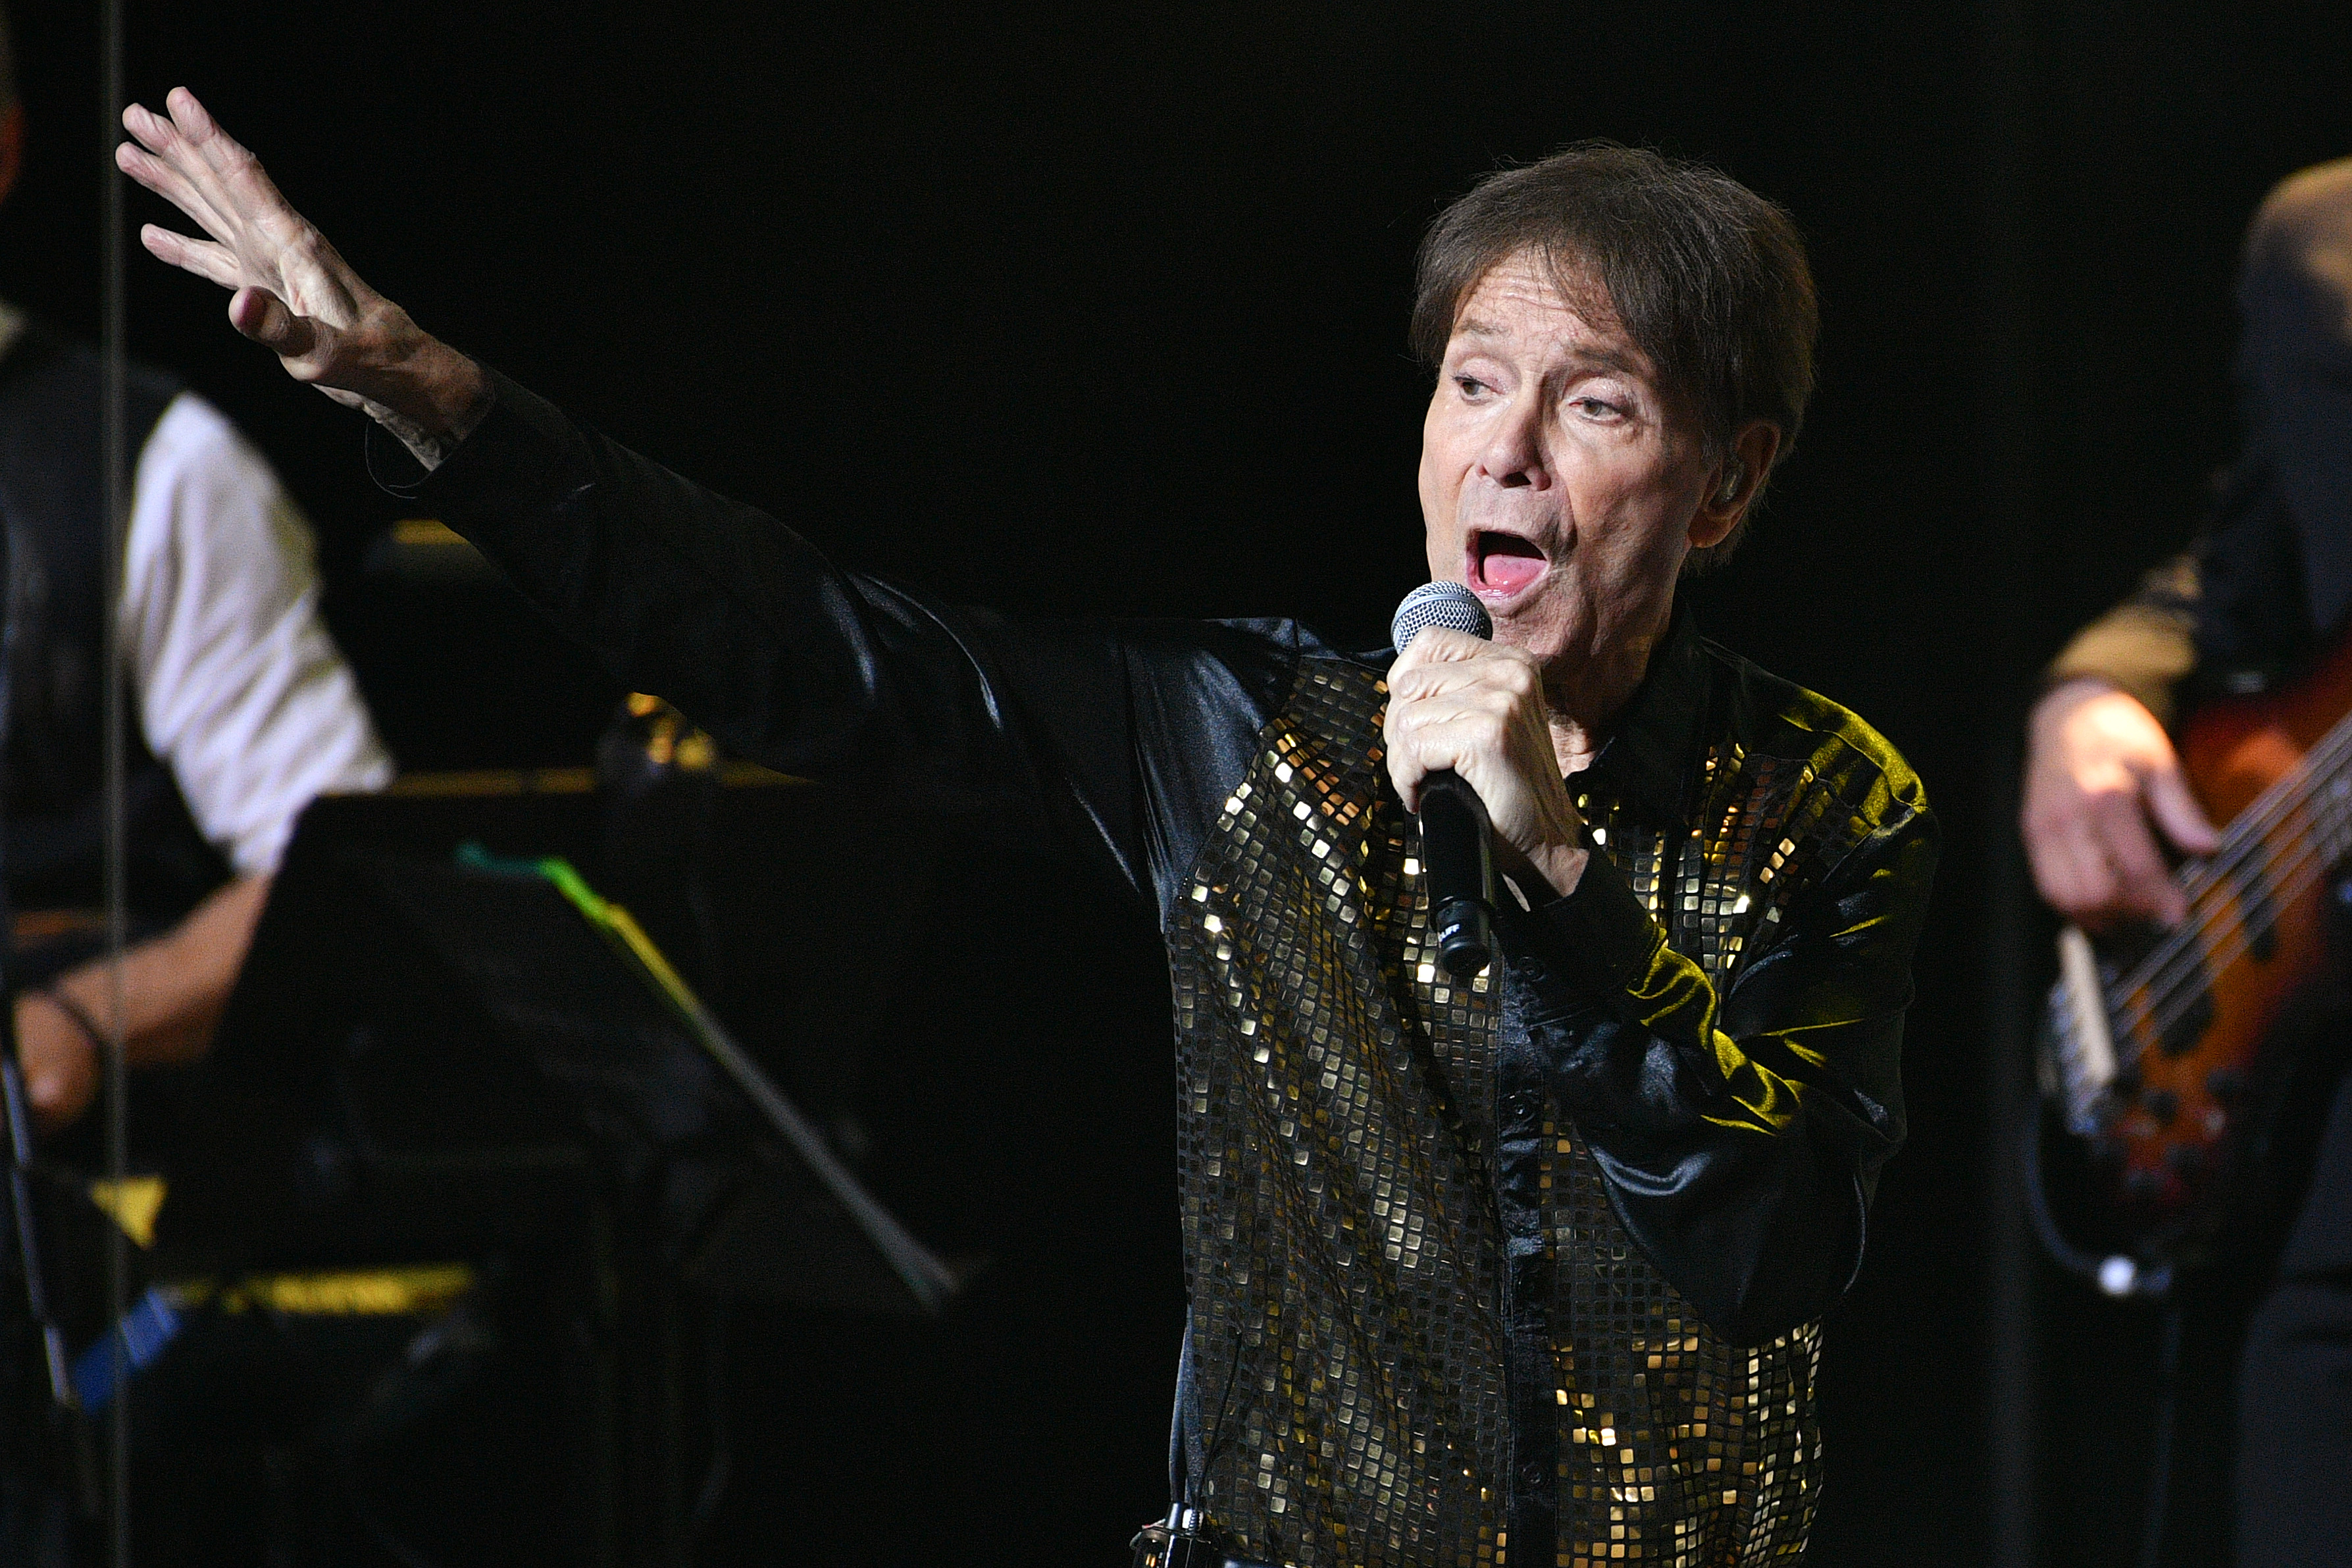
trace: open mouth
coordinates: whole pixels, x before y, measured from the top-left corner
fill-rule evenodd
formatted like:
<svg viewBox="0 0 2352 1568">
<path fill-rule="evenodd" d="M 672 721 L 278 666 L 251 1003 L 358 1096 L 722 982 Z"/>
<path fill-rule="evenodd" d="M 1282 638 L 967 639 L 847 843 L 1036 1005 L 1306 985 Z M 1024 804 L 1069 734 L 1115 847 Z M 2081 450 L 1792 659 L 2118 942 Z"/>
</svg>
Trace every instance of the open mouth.
<svg viewBox="0 0 2352 1568">
<path fill-rule="evenodd" d="M 1469 535 L 1469 586 L 1480 595 L 1506 599 L 1526 589 L 1543 574 L 1549 565 L 1541 550 L 1529 540 L 1500 532 L 1476 531 Z"/>
</svg>

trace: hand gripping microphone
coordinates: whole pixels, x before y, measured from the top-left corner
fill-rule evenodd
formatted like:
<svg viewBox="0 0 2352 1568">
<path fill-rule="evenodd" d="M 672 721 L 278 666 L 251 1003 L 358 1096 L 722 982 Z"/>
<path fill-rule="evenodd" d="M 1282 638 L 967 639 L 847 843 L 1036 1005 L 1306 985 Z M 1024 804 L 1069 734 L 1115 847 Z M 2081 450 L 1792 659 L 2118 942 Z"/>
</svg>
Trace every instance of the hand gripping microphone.
<svg viewBox="0 0 2352 1568">
<path fill-rule="evenodd" d="M 1478 795 L 1450 768 L 1431 773 L 1422 780 L 1419 817 L 1432 930 L 1436 934 L 1444 967 L 1457 980 L 1468 980 L 1491 962 L 1494 881 L 1488 813 Z M 1399 605 L 1391 623 L 1392 641 L 1401 653 L 1422 630 L 1433 625 L 1449 627 L 1482 639 L 1492 637 L 1492 623 L 1483 605 L 1466 587 L 1452 581 L 1433 581 L 1412 591 Z"/>
</svg>

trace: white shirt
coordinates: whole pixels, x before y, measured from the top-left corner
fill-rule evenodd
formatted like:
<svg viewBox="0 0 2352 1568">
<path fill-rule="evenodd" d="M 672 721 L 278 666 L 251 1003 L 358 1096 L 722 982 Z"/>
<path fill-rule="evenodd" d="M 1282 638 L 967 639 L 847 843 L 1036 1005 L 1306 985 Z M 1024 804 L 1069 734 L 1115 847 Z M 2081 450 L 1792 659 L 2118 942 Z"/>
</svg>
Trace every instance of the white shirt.
<svg viewBox="0 0 2352 1568">
<path fill-rule="evenodd" d="M 146 745 L 171 768 L 196 824 L 240 876 L 274 873 L 300 810 L 319 794 L 381 789 L 394 770 L 320 613 L 314 546 L 310 528 L 266 461 L 215 409 L 184 392 L 171 402 L 138 455 L 118 626 Z M 0 304 L 0 354 L 23 329 L 20 315 Z"/>
</svg>

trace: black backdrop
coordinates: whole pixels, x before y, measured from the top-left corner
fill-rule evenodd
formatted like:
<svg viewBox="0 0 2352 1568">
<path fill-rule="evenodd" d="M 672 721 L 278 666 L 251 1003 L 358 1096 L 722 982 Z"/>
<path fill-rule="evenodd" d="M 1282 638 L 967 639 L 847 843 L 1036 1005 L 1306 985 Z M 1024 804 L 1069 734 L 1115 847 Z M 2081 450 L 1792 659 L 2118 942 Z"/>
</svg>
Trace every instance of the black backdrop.
<svg viewBox="0 0 2352 1568">
<path fill-rule="evenodd" d="M 958 598 L 1019 611 L 1301 615 L 1369 645 L 1419 568 L 1412 476 L 1423 381 L 1402 350 L 1411 250 L 1426 217 L 1482 170 L 1594 134 L 1711 159 L 1791 208 L 1810 237 L 1826 305 L 1822 390 L 1802 443 L 1738 562 L 1696 591 L 1713 635 L 1862 711 L 1920 767 L 1948 838 L 1910 1039 L 1911 1145 L 1886 1175 L 1863 1279 L 1832 1325 L 1826 1374 L 1832 1454 L 1818 1556 L 1833 1563 L 2022 1561 L 2018 1511 L 2040 1453 L 2040 1553 L 2050 1562 L 2122 1561 L 2135 1512 L 2147 1325 L 2044 1278 L 2032 1324 L 1989 1281 L 2016 1233 L 1990 1195 L 1989 1054 L 2040 931 L 2000 896 L 2016 886 L 2004 762 L 2013 706 L 2055 640 L 2192 527 L 2204 475 L 2230 452 L 2228 286 L 2239 226 L 2272 179 L 2352 145 L 2331 6 L 2217 7 L 2179 0 L 1847 6 L 1665 1 L 1629 10 L 1343 5 L 562 5 L 130 3 L 132 91 L 194 85 L 367 276 L 426 324 L 678 469 L 780 512 L 842 558 Z M 1093 1196 L 1063 1214 L 1096 1291 L 1097 1353 L 1058 1348 L 1025 1371 L 1055 1388 L 1004 1430 L 1026 1458 L 963 1448 L 943 1497 L 1003 1486 L 1055 1556 L 1098 1551 L 1150 1507 L 1176 1309 L 1163 1035 L 1148 931 L 1118 916 L 1083 1018 L 1028 1028 L 1033 1069 L 1070 1084 L 1064 1172 Z M 415 627 L 356 570 L 362 543 L 397 514 L 361 479 L 353 418 L 290 385 L 222 325 L 219 295 L 133 256 L 131 340 L 229 410 L 278 463 L 321 530 L 334 617 L 396 748 L 410 765 L 579 760 L 611 695 L 581 661 L 510 607 L 446 628 Z M 15 5 L 32 143 L 23 187 L 0 213 L 0 293 L 86 329 L 96 321 L 95 8 L 29 0 Z M 2042 1339 L 2039 1383 L 2001 1385 L 1988 1357 Z M 1031 1357 L 1055 1340 L 1049 1312 L 1000 1303 Z M 782 1524 L 751 1502 L 736 1525 L 747 1540 Z M 824 1351 L 777 1332 L 777 1366 Z M 1013 1387 L 1024 1371 L 978 1367 L 975 1386 Z M 982 1334 L 941 1357 L 1002 1355 Z"/>
</svg>

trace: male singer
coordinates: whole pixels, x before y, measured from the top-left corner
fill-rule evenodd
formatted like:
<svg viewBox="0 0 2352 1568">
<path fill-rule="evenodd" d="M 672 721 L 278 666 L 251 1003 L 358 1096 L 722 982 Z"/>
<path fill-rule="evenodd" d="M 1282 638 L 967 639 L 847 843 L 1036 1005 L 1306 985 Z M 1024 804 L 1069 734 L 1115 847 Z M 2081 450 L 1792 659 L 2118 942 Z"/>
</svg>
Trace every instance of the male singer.
<svg viewBox="0 0 2352 1568">
<path fill-rule="evenodd" d="M 1918 779 L 1885 741 L 1847 712 L 1702 641 L 1674 593 L 1684 570 L 1726 550 L 1802 421 L 1817 315 L 1802 248 L 1784 214 L 1719 173 L 1595 144 L 1487 178 L 1440 217 L 1424 244 L 1413 336 L 1437 371 L 1419 471 L 1431 573 L 1472 589 L 1493 615 L 1493 642 L 1433 629 L 1399 657 L 1346 655 L 1291 622 L 1009 624 L 840 570 L 781 523 L 675 476 L 427 335 L 360 279 L 183 89 L 163 117 L 132 107 L 121 163 L 211 235 L 143 233 L 157 256 L 234 289 L 230 319 L 301 379 L 375 416 L 374 471 L 467 533 L 635 688 L 666 695 L 744 756 L 832 779 L 911 772 L 1067 836 L 1161 917 L 1175 979 L 1189 1331 L 1180 1379 L 1176 1488 L 1236 1555 L 1303 1564 L 1782 1561 L 1802 1550 L 1819 1487 L 1818 1322 L 1855 1271 L 1874 1176 L 1903 1137 L 1898 1040 L 1937 837 Z M 1415 809 L 1423 778 L 1450 768 L 1486 802 L 1503 870 L 1498 964 L 1465 984 L 1443 969 L 1428 926 Z"/>
</svg>

